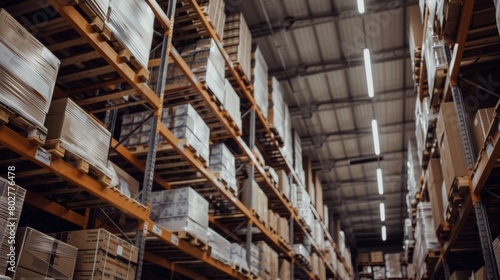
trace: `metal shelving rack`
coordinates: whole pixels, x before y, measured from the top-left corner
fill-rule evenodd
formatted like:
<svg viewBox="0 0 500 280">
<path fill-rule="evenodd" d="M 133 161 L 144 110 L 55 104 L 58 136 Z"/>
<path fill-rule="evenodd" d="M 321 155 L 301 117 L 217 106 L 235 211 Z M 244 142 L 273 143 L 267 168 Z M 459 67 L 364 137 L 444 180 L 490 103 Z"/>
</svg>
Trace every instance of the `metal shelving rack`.
<svg viewBox="0 0 500 280">
<path fill-rule="evenodd" d="M 491 51 L 488 47 L 498 43 L 496 25 L 486 25 L 473 28 L 474 18 L 481 16 L 481 12 L 491 10 L 496 11 L 492 1 L 471 0 L 460 3 L 460 11 L 456 18 L 446 19 L 450 22 L 456 20 L 458 24 L 453 34 L 448 33 L 448 38 L 453 37 L 455 46 L 453 57 L 449 60 L 450 64 L 443 87 L 438 89 L 442 94 L 443 102 L 453 101 L 456 110 L 463 150 L 468 168 L 468 177 L 470 194 L 466 195 L 458 212 L 458 216 L 450 231 L 441 244 L 441 253 L 434 268 L 431 272 L 430 279 L 449 279 L 451 273 L 458 267 L 471 260 L 471 257 L 481 255 L 486 269 L 488 279 L 499 279 L 492 243 L 492 233 L 488 219 L 488 215 L 498 215 L 498 209 L 490 209 L 492 203 L 491 199 L 486 202 L 482 198 L 489 193 L 496 197 L 495 203 L 498 203 L 498 197 L 489 190 L 494 188 L 494 178 L 498 171 L 497 161 L 500 154 L 500 138 L 499 113 L 500 105 L 496 104 L 494 120 L 490 128 L 487 141 L 481 151 L 478 158 L 474 155 L 470 129 L 468 124 L 464 96 L 459 86 L 461 82 L 460 75 L 465 67 L 471 69 L 471 65 L 477 62 L 499 61 L 496 51 Z M 421 66 L 419 91 L 423 91 L 426 72 L 423 60 Z M 480 54 L 469 51 L 475 48 L 484 48 L 484 52 Z M 490 32 L 483 37 L 479 37 L 475 34 L 480 34 Z M 424 30 L 428 22 L 424 22 Z M 473 85 L 481 90 L 481 86 Z"/>
<path fill-rule="evenodd" d="M 256 120 L 270 138 L 275 150 L 283 158 L 279 145 L 262 113 L 257 107 L 250 91 L 245 85 L 223 47 L 220 39 L 195 0 L 190 1 L 204 27 L 215 41 L 224 58 L 229 70 L 240 89 L 250 109 L 250 140 L 247 144 L 206 90 L 171 44 L 173 33 L 173 16 L 175 12 L 175 1 L 171 1 L 166 14 L 156 0 L 145 0 L 154 12 L 157 23 L 161 26 L 163 37 L 161 60 L 150 61 L 150 65 L 158 65 L 163 78 L 159 80 L 155 92 L 141 80 L 140 73 L 135 71 L 121 59 L 119 54 L 96 32 L 74 5 L 83 1 L 75 0 L 73 4 L 65 1 L 47 0 L 47 2 L 81 37 L 68 42 L 63 42 L 57 47 L 64 48 L 64 44 L 79 43 L 89 44 L 96 53 L 94 57 L 103 58 L 120 77 L 111 81 L 105 81 L 77 89 L 64 90 L 57 87 L 53 98 L 63 98 L 83 90 L 96 89 L 125 81 L 142 99 L 132 105 L 146 103 L 153 111 L 154 116 L 151 122 L 153 129 L 149 147 L 155 147 L 148 150 L 146 161 L 142 161 L 113 138 L 111 146 L 128 164 L 144 174 L 142 200 L 138 202 L 125 196 L 115 189 L 103 187 L 101 183 L 62 160 L 53 157 L 48 165 L 38 160 L 37 153 L 44 153 L 43 149 L 4 125 L 0 125 L 0 144 L 53 174 L 60 177 L 104 202 L 118 209 L 138 222 L 138 230 L 135 236 L 136 244 L 140 250 L 140 260 L 136 279 L 140 279 L 143 260 L 193 279 L 206 279 L 196 270 L 178 264 L 153 252 L 148 251 L 146 243 L 153 239 L 166 245 L 170 251 L 177 252 L 205 265 L 208 269 L 236 279 L 250 279 L 249 275 L 244 274 L 214 259 L 206 252 L 184 240 L 178 239 L 176 235 L 159 226 L 149 219 L 150 208 L 149 196 L 155 184 L 167 189 L 173 188 L 171 184 L 154 173 L 157 141 L 161 138 L 170 144 L 178 154 L 201 174 L 203 178 L 240 212 L 247 225 L 247 252 L 252 241 L 252 227 L 257 228 L 261 233 L 261 237 L 284 257 L 290 260 L 293 274 L 295 265 L 311 279 L 319 279 L 296 261 L 292 252 L 281 244 L 278 237 L 270 232 L 234 194 L 230 192 L 198 158 L 195 153 L 185 147 L 161 122 L 166 70 L 169 63 L 175 63 L 191 81 L 191 88 L 197 92 L 216 117 L 227 138 L 232 140 L 241 149 L 243 157 L 247 159 L 249 181 L 252 182 L 255 175 L 261 176 L 265 182 L 261 187 L 271 194 L 270 199 L 282 209 L 279 213 L 290 220 L 290 232 L 292 243 L 295 232 L 310 237 L 306 228 L 300 223 L 299 218 L 290 205 L 273 185 L 252 152 L 256 139 L 255 134 Z M 30 191 L 27 196 L 26 202 L 82 228 L 87 228 L 90 218 L 89 209 L 82 215 Z M 233 239 L 240 239 L 216 217 L 210 215 L 210 222 Z M 326 261 L 323 253 L 313 241 L 313 249 L 325 263 L 328 275 L 337 279 L 339 274 Z M 284 166 L 294 182 L 301 185 L 297 175 L 286 162 Z M 332 242 L 339 257 L 341 253 L 323 224 L 325 237 Z M 347 260 L 342 258 L 342 262 L 347 268 Z M 16 4 L 18 11 L 24 3 Z"/>
</svg>

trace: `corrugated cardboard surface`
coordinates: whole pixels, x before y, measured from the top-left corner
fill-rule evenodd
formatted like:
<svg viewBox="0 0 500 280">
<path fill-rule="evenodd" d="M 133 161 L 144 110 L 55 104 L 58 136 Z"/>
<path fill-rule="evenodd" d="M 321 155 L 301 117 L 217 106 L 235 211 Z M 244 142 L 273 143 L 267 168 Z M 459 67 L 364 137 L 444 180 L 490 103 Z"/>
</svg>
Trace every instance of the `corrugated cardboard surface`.
<svg viewBox="0 0 500 280">
<path fill-rule="evenodd" d="M 77 264 L 74 271 L 81 272 L 90 272 L 95 275 L 107 275 L 114 276 L 121 279 L 133 279 L 135 276 L 135 265 L 128 261 L 123 260 L 112 256 L 104 252 L 99 250 L 100 251 L 78 251 Z"/>
<path fill-rule="evenodd" d="M 430 159 L 427 172 L 428 176 L 428 184 L 430 199 L 432 206 L 432 211 L 435 230 L 437 230 L 440 224 L 440 223 L 444 221 L 443 198 L 442 188 L 443 178 L 441 166 L 439 159 Z M 443 197 L 448 197 L 445 193 Z"/>
<path fill-rule="evenodd" d="M 472 125 L 473 129 L 472 130 L 472 135 L 474 140 L 475 150 L 477 155 L 482 148 L 483 148 L 489 129 L 493 120 L 495 108 L 489 108 L 483 109 L 478 110 L 476 114 Z"/>
</svg>

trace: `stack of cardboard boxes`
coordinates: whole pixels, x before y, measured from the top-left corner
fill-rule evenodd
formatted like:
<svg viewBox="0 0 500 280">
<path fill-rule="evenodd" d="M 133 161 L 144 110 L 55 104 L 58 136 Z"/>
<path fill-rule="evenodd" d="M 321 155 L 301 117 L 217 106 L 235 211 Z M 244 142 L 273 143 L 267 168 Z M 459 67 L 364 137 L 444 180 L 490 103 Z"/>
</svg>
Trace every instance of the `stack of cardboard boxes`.
<svg viewBox="0 0 500 280">
<path fill-rule="evenodd" d="M 387 278 L 402 278 L 401 263 L 401 254 L 397 253 L 393 253 L 395 254 L 385 254 L 386 277 Z"/>
<path fill-rule="evenodd" d="M 257 106 L 260 110 L 265 118 L 267 119 L 268 113 L 268 103 L 269 105 L 268 96 L 268 67 L 264 57 L 259 47 L 256 47 L 252 55 L 252 80 L 254 88 L 253 93 L 254 98 Z"/>
<path fill-rule="evenodd" d="M 311 262 L 311 255 L 303 244 L 294 244 L 293 247 L 293 251 L 296 256 L 299 257 L 304 258 L 302 259 L 309 264 L 310 266 Z"/>
<path fill-rule="evenodd" d="M 231 243 L 230 246 L 230 255 L 231 265 L 235 267 L 239 267 L 247 271 L 248 271 L 247 252 L 244 246 L 241 245 L 237 243 Z"/>
<path fill-rule="evenodd" d="M 245 206 L 249 209 L 253 209 L 253 210 L 260 220 L 266 221 L 268 217 L 268 198 L 266 195 L 255 181 L 252 184 L 252 188 L 249 187 L 249 181 L 243 181 L 243 189 L 241 193 L 240 199 Z M 250 193 L 250 188 L 252 191 L 252 204 L 250 205 L 248 204 L 248 200 Z"/>
<path fill-rule="evenodd" d="M 251 74 L 251 59 L 252 37 L 249 29 L 242 13 L 237 13 L 226 17 L 226 21 L 224 27 L 224 39 L 223 44 L 226 51 L 235 65 L 240 68 L 245 76 L 250 80 Z"/>
<path fill-rule="evenodd" d="M 278 275 L 279 279 L 283 280 L 286 279 L 292 279 L 291 276 L 291 269 L 290 262 L 284 259 L 279 259 L 279 273 Z"/>
<path fill-rule="evenodd" d="M 59 60 L 46 48 L 37 40 L 19 23 L 4 10 L 0 9 L 0 43 L 0 75 L 0 106 L 8 108 L 21 116 L 30 122 L 32 126 L 46 132 L 44 125 L 44 121 L 50 105 L 60 64 Z"/>
<path fill-rule="evenodd" d="M 231 256 L 231 243 L 215 231 L 209 227 L 208 232 L 209 240 L 208 244 L 211 248 L 211 256 L 216 259 L 226 264 L 230 264 Z"/>
<path fill-rule="evenodd" d="M 154 192 L 152 196 L 151 209 L 151 219 L 168 230 L 174 232 L 188 232 L 206 244 L 208 243 L 208 233 L 209 223 L 208 219 L 209 203 L 203 197 L 190 187 Z"/>
<path fill-rule="evenodd" d="M 416 243 L 413 258 L 413 263 L 417 269 L 416 274 L 416 279 L 420 279 L 427 271 L 427 265 L 425 261 L 427 254 L 431 251 L 440 250 L 440 246 L 435 234 L 432 216 L 431 204 L 427 202 L 420 202 L 417 206 L 417 223 L 415 231 L 415 237 Z"/>
<path fill-rule="evenodd" d="M 211 145 L 210 160 L 210 167 L 211 171 L 229 187 L 234 193 L 238 193 L 238 190 L 236 178 L 236 168 L 234 154 L 222 143 Z"/>
<path fill-rule="evenodd" d="M 283 90 L 282 89 L 279 81 L 276 77 L 272 77 L 269 83 L 270 87 L 269 88 L 269 99 L 268 120 L 269 124 L 274 127 L 278 135 L 275 135 L 284 139 L 285 133 L 284 121 L 285 115 L 285 109 L 283 108 L 287 106 L 284 99 L 282 94 Z"/>
<path fill-rule="evenodd" d="M 303 218 L 306 224 L 309 228 L 312 228 L 313 224 L 313 215 L 310 207 L 311 201 L 309 195 L 306 190 L 302 187 L 301 186 L 297 186 L 296 192 L 297 200 L 297 208 L 299 212 L 299 216 Z"/>
<path fill-rule="evenodd" d="M 269 279 L 269 280 L 278 278 L 279 267 L 278 258 L 278 254 L 267 245 L 268 244 L 260 240 L 257 244 L 259 251 L 259 269 L 260 271 L 259 276 L 263 279 Z"/>
</svg>

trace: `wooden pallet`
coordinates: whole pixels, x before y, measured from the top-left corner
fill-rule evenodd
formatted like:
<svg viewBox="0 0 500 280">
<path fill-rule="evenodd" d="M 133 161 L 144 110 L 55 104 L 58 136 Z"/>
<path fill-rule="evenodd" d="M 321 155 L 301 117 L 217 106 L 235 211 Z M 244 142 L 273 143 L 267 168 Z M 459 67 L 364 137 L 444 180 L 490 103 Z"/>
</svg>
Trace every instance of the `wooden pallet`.
<svg viewBox="0 0 500 280">
<path fill-rule="evenodd" d="M 245 73 L 240 63 L 236 61 L 233 61 L 233 66 L 237 73 L 239 77 L 242 81 L 246 89 L 250 91 L 253 91 L 253 84 L 246 74 Z M 240 86 L 236 81 L 236 80 L 233 76 L 229 70 L 229 69 L 226 65 L 226 76 L 229 81 L 233 87 L 237 90 L 242 90 Z"/>
<path fill-rule="evenodd" d="M 64 158 L 74 161 L 76 169 L 83 173 L 87 174 L 94 175 L 101 184 L 107 187 L 111 187 L 112 178 L 105 174 L 103 172 L 100 168 L 92 165 L 86 160 L 77 155 L 62 147 L 61 140 L 57 139 L 46 141 L 43 147 L 54 156 L 58 158 Z"/>
<path fill-rule="evenodd" d="M 231 260 L 231 268 L 244 275 L 249 276 L 250 276 L 250 272 L 248 268 L 244 267 L 238 262 L 233 260 L 232 262 Z"/>
<path fill-rule="evenodd" d="M 258 220 L 264 225 L 265 225 L 268 223 L 265 221 L 266 220 L 261 217 L 260 216 L 254 209 L 250 210 L 252 211 L 253 217 L 254 215 L 257 219 Z"/>
<path fill-rule="evenodd" d="M 91 26 L 93 31 L 98 32 L 101 38 L 102 38 L 118 53 L 121 60 L 129 65 L 133 69 L 135 70 L 138 77 L 141 82 L 146 82 L 150 79 L 150 74 L 148 69 L 140 64 L 138 60 L 134 57 L 131 51 L 124 45 L 117 40 L 113 33 L 105 23 L 103 19 L 99 17 L 97 13 L 93 9 L 86 1 L 78 0 L 69 0 L 73 5 L 77 5 L 86 15 Z"/>
<path fill-rule="evenodd" d="M 180 239 L 188 241 L 190 244 L 201 249 L 203 251 L 209 252 L 211 251 L 211 247 L 204 241 L 200 239 L 191 233 L 187 231 L 177 231 L 179 232 L 174 232 L 178 237 Z"/>
<path fill-rule="evenodd" d="M 302 266 L 310 271 L 312 271 L 312 267 L 308 260 L 303 256 L 301 255 L 295 255 L 295 258 Z"/>
<path fill-rule="evenodd" d="M 436 235 L 438 238 L 440 242 L 444 243 L 448 239 L 451 232 L 452 226 L 445 222 L 442 222 L 436 231 Z"/>
<path fill-rule="evenodd" d="M 280 147 L 283 147 L 285 143 L 283 138 L 279 135 L 278 131 L 273 125 L 269 123 L 269 127 L 272 133 L 274 134 L 274 138 L 277 140 Z"/>
<path fill-rule="evenodd" d="M 43 145 L 45 142 L 47 134 L 47 129 L 44 127 L 39 127 L 33 124 L 24 117 L 18 114 L 4 106 L 0 103 L 0 124 L 5 125 L 9 123 L 18 128 L 26 133 L 26 138 L 31 142 L 37 145 Z"/>
</svg>

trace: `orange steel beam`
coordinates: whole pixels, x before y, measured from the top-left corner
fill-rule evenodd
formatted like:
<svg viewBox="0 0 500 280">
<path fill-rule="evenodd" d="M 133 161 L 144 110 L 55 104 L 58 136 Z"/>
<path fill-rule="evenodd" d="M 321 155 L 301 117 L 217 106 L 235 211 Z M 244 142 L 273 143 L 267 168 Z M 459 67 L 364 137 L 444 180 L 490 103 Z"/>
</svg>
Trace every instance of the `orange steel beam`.
<svg viewBox="0 0 500 280">
<path fill-rule="evenodd" d="M 149 216 L 149 209 L 135 201 L 126 197 L 117 188 L 107 188 L 86 174 L 81 172 L 71 165 L 56 157 L 52 157 L 49 167 L 36 159 L 38 147 L 25 138 L 14 132 L 2 124 L 0 127 L 0 142 L 8 148 L 35 163 L 61 176 L 71 183 L 77 186 L 108 203 L 115 206 L 123 212 L 139 220 L 147 220 Z"/>
<path fill-rule="evenodd" d="M 43 210 L 49 213 L 59 217 L 83 228 L 85 228 L 87 223 L 87 219 L 83 216 L 56 203 L 51 201 L 40 195 L 30 191 L 28 191 L 25 198 L 25 202 L 35 207 Z"/>
<path fill-rule="evenodd" d="M 457 30 L 456 42 L 457 52 L 453 66 L 450 70 L 447 78 L 445 84 L 444 92 L 445 96 L 444 101 L 450 101 L 452 97 L 450 87 L 452 83 L 456 83 L 459 74 L 460 66 L 462 59 L 469 29 L 473 12 L 475 1 L 473 0 L 468 0 L 466 1 L 462 1 L 463 4 L 459 23 Z"/>
<path fill-rule="evenodd" d="M 162 8 L 157 2 L 156 0 L 145 0 L 145 1 L 150 7 L 155 15 L 156 18 L 160 23 L 165 30 L 165 34 L 168 34 L 169 30 L 173 27 L 172 23 Z"/>
<path fill-rule="evenodd" d="M 217 269 L 237 279 L 248 279 L 247 276 L 241 274 L 237 271 L 212 258 L 207 251 L 203 251 L 199 248 L 192 246 L 189 242 L 179 239 L 178 239 L 176 235 L 163 228 L 156 225 L 153 221 L 149 220 L 142 225 L 153 235 L 175 248 L 180 248 L 184 252 L 190 255 L 203 262 L 208 264 Z"/>
<path fill-rule="evenodd" d="M 98 33 L 94 31 L 90 25 L 75 8 L 69 2 L 57 0 L 48 0 L 50 5 L 87 41 L 95 50 L 99 52 L 104 59 L 132 86 L 133 86 L 150 105 L 154 110 L 158 110 L 161 107 L 160 100 L 146 84 L 140 81 L 139 77 L 125 62 L 121 60 L 119 56 L 113 49 Z"/>
<path fill-rule="evenodd" d="M 145 252 L 144 255 L 144 259 L 148 262 L 156 265 L 170 270 L 178 273 L 188 277 L 192 279 L 196 279 L 205 280 L 208 279 L 198 274 L 191 270 L 185 268 L 179 265 L 174 264 L 171 262 L 163 258 L 149 252 Z"/>
<path fill-rule="evenodd" d="M 271 242 L 290 258 L 291 256 L 290 252 L 285 247 L 280 244 L 279 239 L 272 235 L 272 233 L 259 221 L 254 217 L 251 211 L 228 190 L 220 183 L 213 173 L 210 172 L 196 157 L 190 149 L 185 149 L 182 143 L 175 137 L 171 131 L 166 128 L 163 124 L 159 124 L 159 128 L 160 134 L 167 142 L 171 144 L 174 149 L 188 161 L 214 186 L 230 201 L 236 206 L 238 210 L 244 214 L 250 222 L 258 228 L 267 238 Z"/>
<path fill-rule="evenodd" d="M 235 240 L 239 243 L 241 243 L 241 239 L 229 229 L 223 225 L 211 215 L 209 215 L 209 222 L 211 223 L 221 230 L 227 235 L 231 237 L 231 238 Z"/>
</svg>

